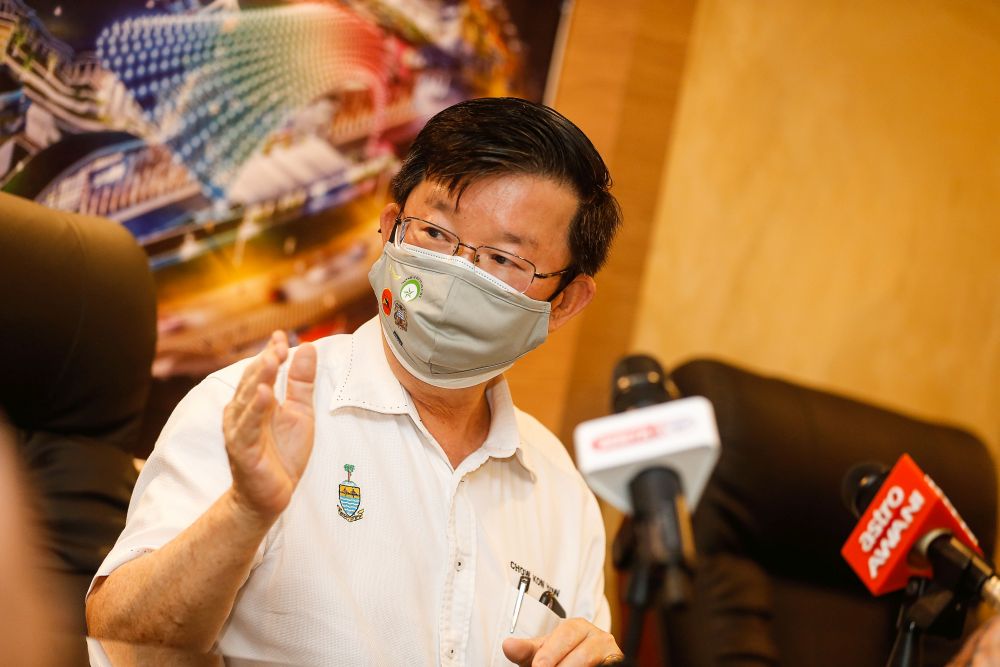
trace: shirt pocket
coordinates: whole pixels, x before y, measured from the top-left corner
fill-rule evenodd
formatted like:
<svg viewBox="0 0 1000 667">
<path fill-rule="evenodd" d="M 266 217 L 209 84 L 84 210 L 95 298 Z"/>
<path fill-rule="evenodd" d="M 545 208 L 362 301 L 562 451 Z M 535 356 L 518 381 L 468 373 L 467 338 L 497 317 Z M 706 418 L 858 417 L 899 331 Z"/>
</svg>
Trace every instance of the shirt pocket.
<svg viewBox="0 0 1000 667">
<path fill-rule="evenodd" d="M 516 587 L 508 586 L 500 619 L 495 635 L 490 665 L 497 667 L 508 667 L 515 664 L 507 659 L 502 650 L 503 641 L 509 637 L 536 637 L 550 634 L 562 619 L 529 592 L 525 592 L 513 632 L 511 632 L 511 624 L 519 592 Z"/>
</svg>

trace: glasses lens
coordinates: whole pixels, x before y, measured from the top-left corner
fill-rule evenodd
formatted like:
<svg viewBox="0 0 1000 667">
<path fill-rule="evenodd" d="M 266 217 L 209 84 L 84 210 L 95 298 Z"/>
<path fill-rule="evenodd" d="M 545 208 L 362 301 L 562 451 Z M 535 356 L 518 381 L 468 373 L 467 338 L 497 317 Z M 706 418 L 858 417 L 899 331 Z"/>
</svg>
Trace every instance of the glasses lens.
<svg viewBox="0 0 1000 667">
<path fill-rule="evenodd" d="M 534 267 L 528 261 L 507 252 L 487 246 L 479 247 L 477 267 L 499 279 L 518 292 L 523 292 L 529 287 L 534 275 Z"/>
<path fill-rule="evenodd" d="M 402 223 L 402 242 L 429 250 L 449 255 L 454 254 L 457 248 L 459 239 L 452 233 L 429 222 L 414 218 L 405 218 Z"/>
<path fill-rule="evenodd" d="M 528 289 L 534 276 L 535 268 L 530 262 L 508 252 L 487 246 L 482 246 L 477 251 L 477 267 L 505 283 L 517 292 L 523 292 Z M 432 223 L 416 218 L 403 218 L 401 225 L 401 232 L 397 237 L 397 244 L 404 243 L 448 255 L 455 255 L 461 240 L 453 233 Z"/>
</svg>

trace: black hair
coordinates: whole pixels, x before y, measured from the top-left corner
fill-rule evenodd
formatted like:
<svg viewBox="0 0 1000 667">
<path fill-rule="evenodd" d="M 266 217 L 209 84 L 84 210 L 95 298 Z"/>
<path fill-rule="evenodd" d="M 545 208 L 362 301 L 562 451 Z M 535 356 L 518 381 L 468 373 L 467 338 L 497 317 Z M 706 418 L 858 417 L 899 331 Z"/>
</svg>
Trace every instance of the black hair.
<svg viewBox="0 0 1000 667">
<path fill-rule="evenodd" d="M 430 119 L 415 139 L 391 185 L 392 194 L 397 204 L 403 206 L 412 190 L 424 180 L 439 182 L 458 198 L 471 183 L 486 177 L 507 174 L 521 174 L 543 176 L 572 187 L 580 201 L 570 225 L 568 240 L 574 269 L 569 278 L 579 273 L 594 275 L 604 264 L 614 237 L 621 224 L 621 210 L 610 190 L 612 182 L 608 169 L 594 146 L 582 131 L 562 115 L 547 106 L 516 98 L 481 98 L 461 102 L 445 109 Z"/>
</svg>

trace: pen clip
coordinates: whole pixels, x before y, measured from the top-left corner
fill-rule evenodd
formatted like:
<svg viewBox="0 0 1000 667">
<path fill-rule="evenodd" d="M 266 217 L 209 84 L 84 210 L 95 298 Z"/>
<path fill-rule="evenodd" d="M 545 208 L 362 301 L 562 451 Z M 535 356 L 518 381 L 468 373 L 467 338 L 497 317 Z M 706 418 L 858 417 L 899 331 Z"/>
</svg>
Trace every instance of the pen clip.
<svg viewBox="0 0 1000 667">
<path fill-rule="evenodd" d="M 521 575 L 518 585 L 518 592 L 512 617 L 510 629 L 509 633 L 513 635 L 524 597 L 530 585 L 530 578 L 526 575 Z"/>
</svg>

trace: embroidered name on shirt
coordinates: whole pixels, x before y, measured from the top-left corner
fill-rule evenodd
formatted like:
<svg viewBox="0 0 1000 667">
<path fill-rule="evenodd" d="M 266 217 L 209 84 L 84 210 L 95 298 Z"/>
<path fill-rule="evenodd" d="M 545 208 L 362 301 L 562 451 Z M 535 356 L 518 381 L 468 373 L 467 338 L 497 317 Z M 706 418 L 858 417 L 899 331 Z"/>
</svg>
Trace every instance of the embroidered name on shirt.
<svg viewBox="0 0 1000 667">
<path fill-rule="evenodd" d="M 527 569 L 513 561 L 510 561 L 510 568 L 520 575 L 525 575 L 530 577 L 535 585 L 552 592 L 558 598 L 560 594 L 560 590 L 550 585 L 544 580 L 536 575 L 534 575 Z"/>
<path fill-rule="evenodd" d="M 364 509 L 360 508 L 361 496 L 361 490 L 360 486 L 351 480 L 351 475 L 355 469 L 354 464 L 345 464 L 344 469 L 348 475 L 347 479 L 340 483 L 339 488 L 339 499 L 338 512 L 347 522 L 353 522 L 361 519 L 364 515 Z"/>
</svg>

